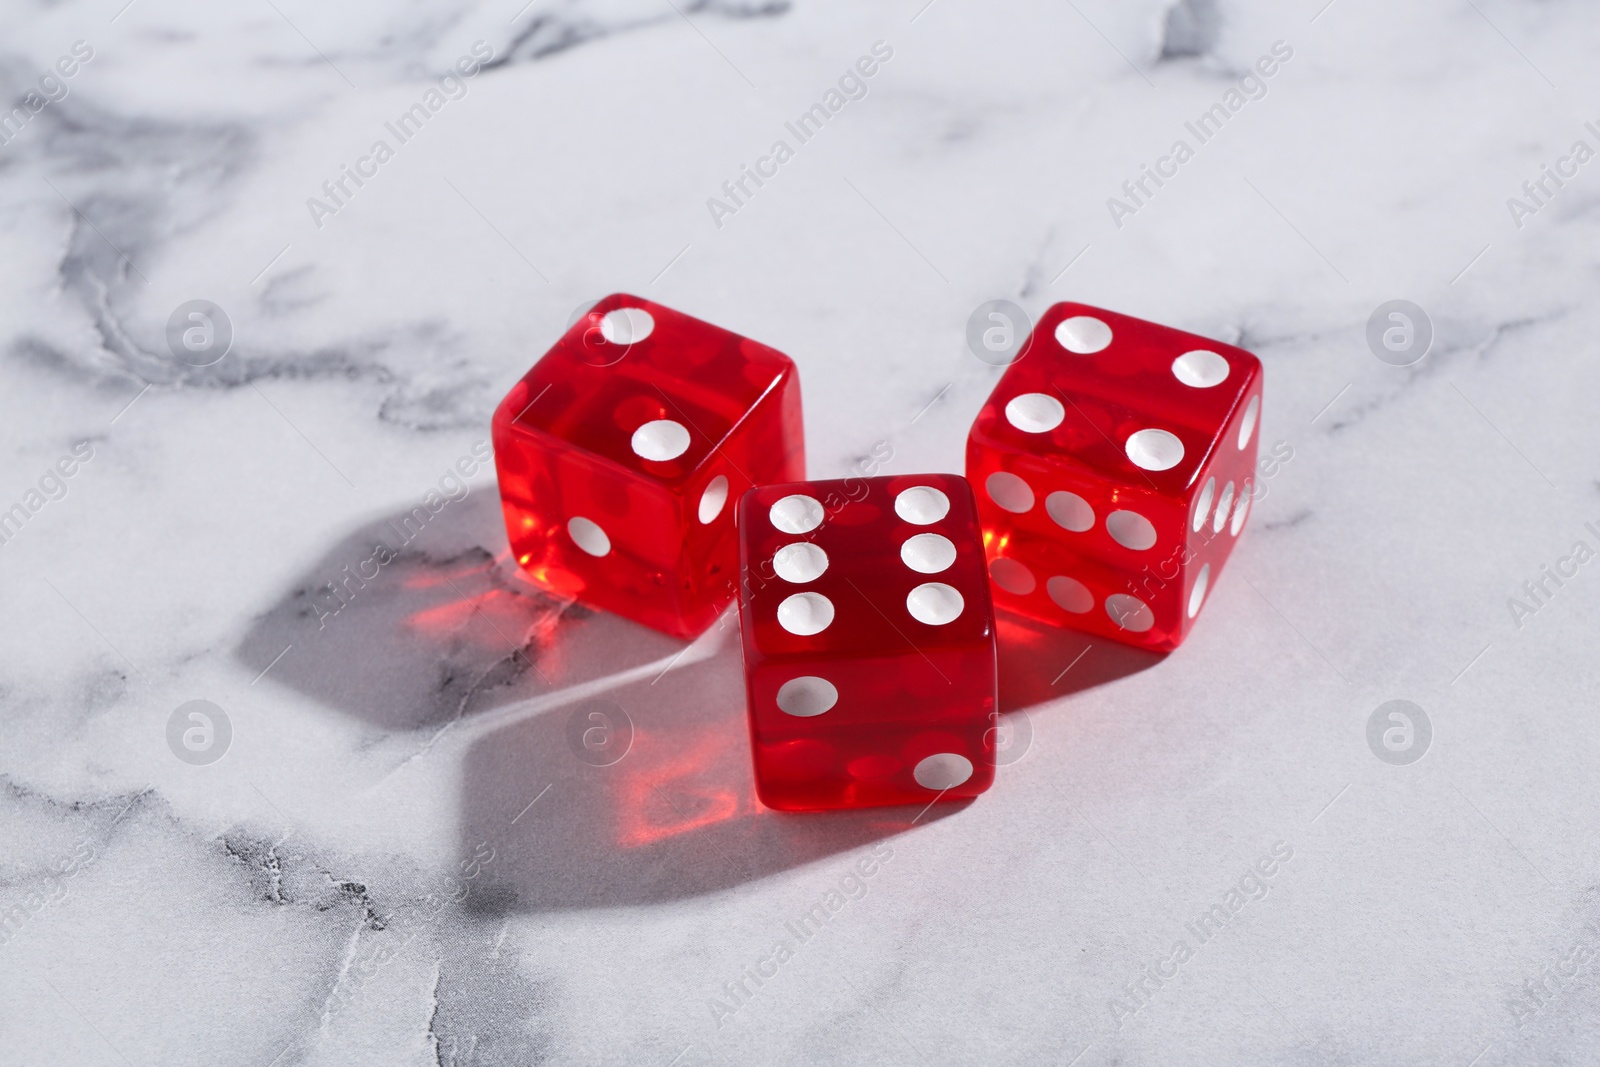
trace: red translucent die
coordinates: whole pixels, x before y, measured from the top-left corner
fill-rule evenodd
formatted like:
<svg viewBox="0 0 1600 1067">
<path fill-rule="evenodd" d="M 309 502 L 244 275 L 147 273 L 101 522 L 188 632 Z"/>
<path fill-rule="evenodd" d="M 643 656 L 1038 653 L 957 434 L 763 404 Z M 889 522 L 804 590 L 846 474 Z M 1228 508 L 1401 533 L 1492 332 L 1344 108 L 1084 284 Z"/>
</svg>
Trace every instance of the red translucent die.
<svg viewBox="0 0 1600 1067">
<path fill-rule="evenodd" d="M 507 395 L 493 417 L 493 441 L 511 552 L 528 575 L 544 588 L 679 637 L 694 636 L 713 622 L 736 593 L 737 545 L 732 506 L 751 485 L 793 480 L 804 475 L 802 412 L 798 372 L 786 355 L 766 346 L 638 297 L 617 293 L 601 300 L 572 326 Z"/>
<path fill-rule="evenodd" d="M 1185 639 L 1231 551 L 1248 514 L 1252 494 L 1263 374 L 1257 357 L 1238 347 L 1078 303 L 1060 303 L 1045 312 L 1017 361 L 1006 370 L 970 430 L 965 467 L 978 499 L 996 604 L 1028 616 L 1158 651 L 1172 650 Z"/>
<path fill-rule="evenodd" d="M 973 491 L 961 476 L 931 474 L 765 486 L 747 493 L 740 502 L 741 571 L 740 614 L 756 787 L 761 801 L 771 808 L 794 810 L 857 807 L 971 797 L 989 788 L 994 776 L 993 728 L 996 722 L 996 654 L 993 615 Z"/>
</svg>

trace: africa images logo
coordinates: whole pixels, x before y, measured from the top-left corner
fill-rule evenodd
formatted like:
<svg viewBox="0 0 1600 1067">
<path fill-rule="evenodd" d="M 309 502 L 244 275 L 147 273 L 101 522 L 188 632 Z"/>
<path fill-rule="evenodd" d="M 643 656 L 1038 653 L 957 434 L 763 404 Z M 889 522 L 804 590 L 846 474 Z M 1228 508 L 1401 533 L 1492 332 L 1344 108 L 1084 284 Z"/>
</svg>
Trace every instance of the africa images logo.
<svg viewBox="0 0 1600 1067">
<path fill-rule="evenodd" d="M 442 110 L 449 101 L 463 99 L 468 93 L 468 80 L 478 74 L 494 55 L 493 47 L 481 39 L 473 43 L 469 54 L 461 56 L 451 70 L 438 77 L 436 87 L 429 87 L 419 100 L 391 121 L 384 123 L 384 129 L 395 140 L 392 146 L 384 136 L 376 139 L 365 154 L 356 159 L 353 165 L 341 164 L 337 176 L 322 183 L 323 198 L 309 197 L 306 205 L 315 227 L 320 230 L 324 225 L 324 219 L 339 213 L 366 183 L 378 175 L 380 167 L 396 157 L 398 149 L 416 137 L 431 118 Z"/>
<path fill-rule="evenodd" d="M 1209 905 L 1183 927 L 1186 936 L 1176 938 L 1168 952 L 1154 963 L 1145 966 L 1138 977 L 1125 984 L 1123 996 L 1114 995 L 1108 999 L 1108 1008 L 1119 1030 L 1127 1019 L 1145 1010 L 1152 1003 L 1154 993 L 1176 976 L 1195 955 L 1198 949 L 1211 941 L 1236 919 L 1249 903 L 1264 900 L 1271 890 L 1270 881 L 1294 857 L 1294 850 L 1288 842 L 1280 840 L 1264 855 L 1248 868 L 1238 881 L 1225 892 L 1221 901 Z"/>
<path fill-rule="evenodd" d="M 1122 183 L 1121 190 L 1125 199 L 1114 196 L 1108 198 L 1106 204 L 1111 220 L 1117 229 L 1123 228 L 1125 218 L 1136 214 L 1150 202 L 1167 181 L 1177 177 L 1181 167 L 1195 157 L 1198 149 L 1216 138 L 1230 120 L 1250 102 L 1265 98 L 1269 91 L 1268 82 L 1295 54 L 1292 46 L 1283 39 L 1272 44 L 1268 53 L 1259 57 L 1253 67 L 1222 95 L 1221 100 L 1184 125 L 1186 132 L 1195 139 L 1192 146 L 1186 138 L 1177 138 L 1168 153 L 1157 158 L 1154 165 L 1141 164 L 1139 176 Z"/>
<path fill-rule="evenodd" d="M 894 848 L 884 841 L 872 846 L 870 854 L 859 858 L 838 881 L 835 888 L 831 888 L 799 915 L 782 923 L 784 936 L 775 939 L 770 950 L 756 959 L 754 965 L 744 967 L 736 979 L 723 984 L 721 997 L 707 997 L 707 1006 L 719 1029 L 753 999 L 766 983 L 778 977 L 781 969 L 795 957 L 799 949 L 827 928 L 830 922 L 852 901 L 859 901 L 868 896 L 869 880 L 894 858 Z"/>
<path fill-rule="evenodd" d="M 65 99 L 71 91 L 67 81 L 72 78 L 95 56 L 94 48 L 82 39 L 72 43 L 70 54 L 62 54 L 56 61 L 52 70 L 48 70 L 37 79 L 37 89 L 30 89 L 8 110 L 0 110 L 0 145 L 8 144 L 22 133 L 30 122 L 49 105 Z"/>
<path fill-rule="evenodd" d="M 315 612 L 319 631 L 326 628 L 327 620 L 337 615 L 354 601 L 359 593 L 380 576 L 382 569 L 400 557 L 402 551 L 419 536 L 431 520 L 452 503 L 465 499 L 471 492 L 470 480 L 482 466 L 492 462 L 492 447 L 488 441 L 480 440 L 439 478 L 436 489 L 429 489 L 421 501 L 398 519 L 385 520 L 394 537 L 375 538 L 371 555 L 357 561 L 353 567 L 347 563 L 333 578 L 309 589 L 311 609 Z"/>
<path fill-rule="evenodd" d="M 863 55 L 838 78 L 837 87 L 826 90 L 821 100 L 802 113 L 792 122 L 784 122 L 784 128 L 795 140 L 796 146 L 804 145 L 820 133 L 826 123 L 850 102 L 864 99 L 869 93 L 868 81 L 894 56 L 894 49 L 881 39 L 874 42 L 868 55 Z M 723 182 L 721 191 L 725 199 L 714 196 L 707 199 L 706 204 L 712 220 L 718 230 L 723 227 L 725 217 L 735 215 L 768 180 L 777 177 L 781 166 L 795 157 L 797 148 L 780 137 L 770 147 L 768 153 L 757 158 L 752 165 L 741 164 L 739 176 Z"/>
</svg>

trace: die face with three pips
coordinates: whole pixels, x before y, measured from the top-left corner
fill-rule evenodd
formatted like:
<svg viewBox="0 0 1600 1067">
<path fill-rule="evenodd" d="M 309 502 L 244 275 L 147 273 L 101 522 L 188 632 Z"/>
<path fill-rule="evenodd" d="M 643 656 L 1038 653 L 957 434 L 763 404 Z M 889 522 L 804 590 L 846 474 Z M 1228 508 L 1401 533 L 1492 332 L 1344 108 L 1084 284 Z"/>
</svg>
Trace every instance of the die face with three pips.
<svg viewBox="0 0 1600 1067">
<path fill-rule="evenodd" d="M 743 581 L 739 602 L 755 773 L 759 797 L 769 807 L 796 810 L 923 802 L 974 796 L 992 784 L 996 683 L 994 623 L 976 508 L 967 481 L 956 475 L 930 474 L 762 486 L 744 495 L 739 511 Z"/>
<path fill-rule="evenodd" d="M 617 293 L 598 302 L 573 325 L 506 396 L 493 417 L 493 440 L 509 542 L 519 565 L 531 579 L 557 596 L 571 597 L 678 637 L 693 637 L 712 623 L 734 597 L 738 578 L 734 504 L 751 486 L 804 477 L 804 455 L 799 378 L 792 361 L 774 349 L 641 298 Z"/>
</svg>

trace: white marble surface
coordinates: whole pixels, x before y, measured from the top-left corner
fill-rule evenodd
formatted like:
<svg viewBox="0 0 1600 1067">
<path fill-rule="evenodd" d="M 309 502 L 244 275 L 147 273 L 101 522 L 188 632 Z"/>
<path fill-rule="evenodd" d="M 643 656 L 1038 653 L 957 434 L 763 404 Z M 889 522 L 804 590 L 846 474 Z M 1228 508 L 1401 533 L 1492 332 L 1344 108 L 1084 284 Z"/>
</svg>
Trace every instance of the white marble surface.
<svg viewBox="0 0 1600 1067">
<path fill-rule="evenodd" d="M 1507 602 L 1600 526 L 1596 335 L 1600 164 L 1586 164 L 1518 226 L 1506 202 L 1600 121 L 1600 24 L 1579 0 L 1384 5 L 1370 0 L 1126 2 L 622 0 L 366 3 L 31 0 L 0 14 L 0 85 L 17 100 L 81 40 L 93 54 L 0 149 L 0 509 L 41 504 L 0 551 L 0 1062 L 82 1064 L 1302 1063 L 1588 1063 L 1600 1056 L 1594 778 L 1600 563 L 1588 563 L 1520 621 Z M 886 441 L 893 471 L 960 470 L 963 435 L 997 373 L 965 350 L 965 319 L 982 300 L 1084 300 L 1245 344 L 1267 365 L 1263 443 L 1289 446 L 1195 635 L 1165 661 L 1006 624 L 1002 685 L 1017 761 L 970 807 L 794 818 L 755 811 L 748 786 L 736 640 L 722 627 L 690 646 L 532 595 L 508 572 L 491 475 L 439 510 L 406 553 L 319 631 L 310 595 L 363 557 L 375 526 L 414 508 L 486 434 L 492 405 L 584 302 L 618 288 L 645 294 L 789 351 L 803 371 L 811 474 L 835 477 Z M 879 40 L 894 50 L 867 88 L 718 228 L 706 203 Z M 495 58 L 318 227 L 306 205 L 480 39 Z M 1106 205 L 1279 40 L 1294 56 L 1120 228 Z M 1420 303 L 1438 331 L 1425 360 L 1397 369 L 1367 351 L 1367 316 L 1395 297 Z M 200 297 L 224 308 L 236 338 L 213 367 L 179 364 L 162 336 L 173 308 Z M 566 741 L 575 707 L 599 697 L 628 711 L 633 747 L 611 767 L 580 763 Z M 1434 738 L 1420 762 L 1392 767 L 1368 750 L 1367 717 L 1396 697 L 1425 708 Z M 223 708 L 233 735 L 219 762 L 186 764 L 167 745 L 173 710 L 197 698 Z M 1280 842 L 1291 858 L 1204 944 L 1186 928 Z M 842 907 L 780 965 L 762 962 L 806 908 L 848 889 Z M 75 445 L 92 454 L 69 478 L 27 495 Z"/>
</svg>

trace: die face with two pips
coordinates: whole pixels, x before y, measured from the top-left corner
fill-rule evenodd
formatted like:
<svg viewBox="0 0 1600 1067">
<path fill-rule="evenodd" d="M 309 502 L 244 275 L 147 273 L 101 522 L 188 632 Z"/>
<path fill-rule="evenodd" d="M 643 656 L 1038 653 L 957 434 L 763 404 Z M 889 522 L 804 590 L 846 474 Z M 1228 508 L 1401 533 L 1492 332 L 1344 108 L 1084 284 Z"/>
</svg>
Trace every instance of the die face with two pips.
<svg viewBox="0 0 1600 1067">
<path fill-rule="evenodd" d="M 692 637 L 710 625 L 736 594 L 738 546 L 732 511 L 743 493 L 755 485 L 791 481 L 805 474 L 799 374 L 790 359 L 769 347 L 641 298 L 615 293 L 582 315 L 508 394 L 495 412 L 492 434 L 511 552 L 530 579 L 558 596 L 570 597 L 678 637 Z"/>
<path fill-rule="evenodd" d="M 1037 324 L 1018 361 L 1008 367 L 972 426 L 967 443 L 967 473 L 978 499 L 997 605 L 1027 616 L 1162 652 L 1177 647 L 1188 634 L 1244 524 L 1252 496 L 1262 389 L 1262 367 L 1254 355 L 1238 347 L 1086 305 L 1063 303 L 1051 307 Z"/>
<path fill-rule="evenodd" d="M 996 661 L 994 624 L 983 548 L 972 491 L 961 476 L 931 474 L 762 486 L 744 495 L 738 517 L 741 551 L 740 617 L 757 792 L 769 808 L 800 810 L 927 802 L 975 796 L 990 786 L 994 772 L 992 740 L 996 709 Z"/>
</svg>

